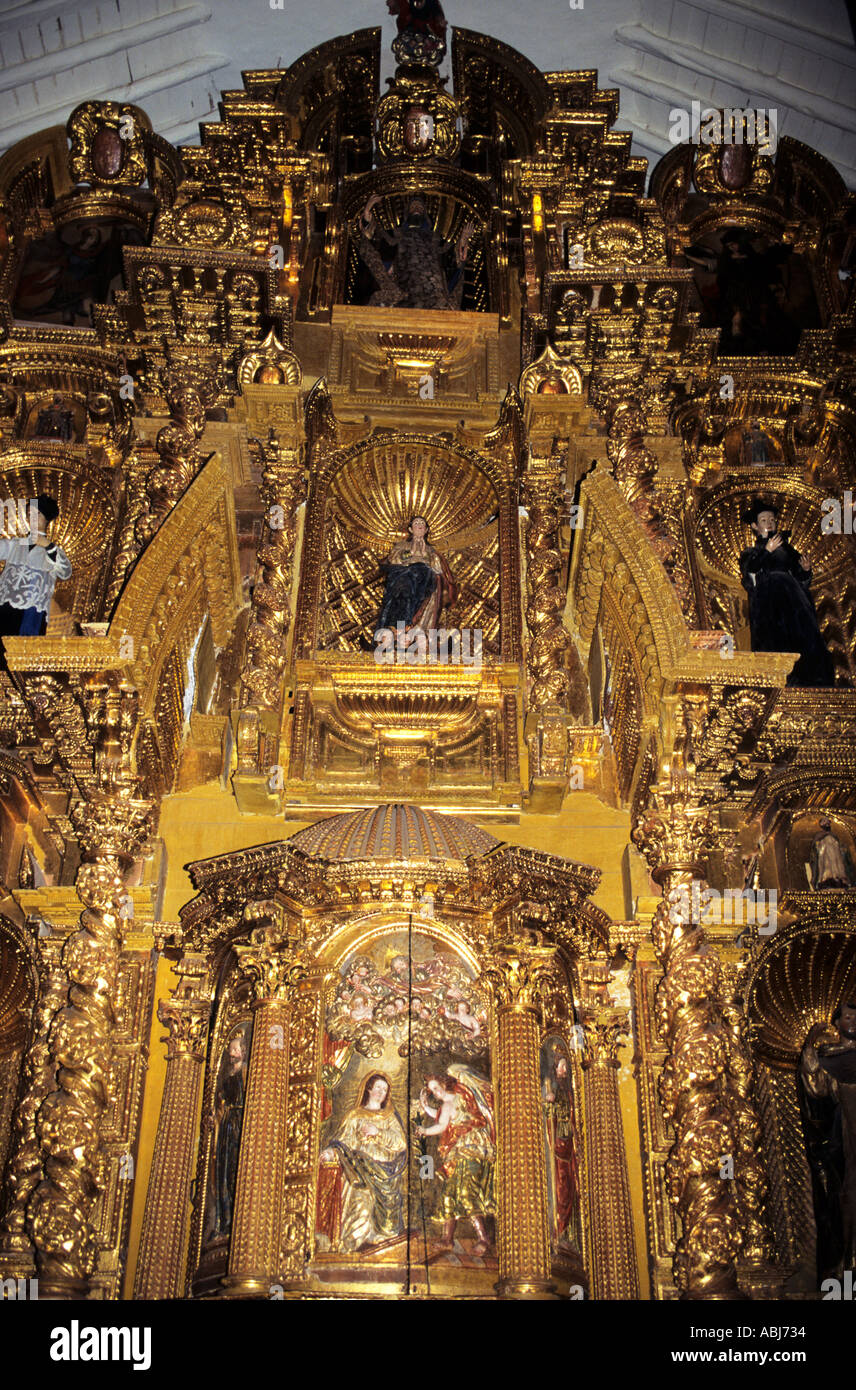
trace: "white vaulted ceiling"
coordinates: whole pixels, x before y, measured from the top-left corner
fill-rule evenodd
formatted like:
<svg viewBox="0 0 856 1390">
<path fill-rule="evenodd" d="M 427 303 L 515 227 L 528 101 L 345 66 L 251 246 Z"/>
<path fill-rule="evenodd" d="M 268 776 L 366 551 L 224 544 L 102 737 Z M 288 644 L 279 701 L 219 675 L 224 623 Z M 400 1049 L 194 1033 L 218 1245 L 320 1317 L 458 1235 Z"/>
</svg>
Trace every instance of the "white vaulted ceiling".
<svg viewBox="0 0 856 1390">
<path fill-rule="evenodd" d="M 620 128 L 633 131 L 635 152 L 655 161 L 668 149 L 669 109 L 691 104 L 777 108 L 779 135 L 790 135 L 817 148 L 831 159 L 851 187 L 856 187 L 856 50 L 844 0 L 634 0 L 582 0 L 582 8 L 571 8 L 571 0 L 447 0 L 449 24 L 493 34 L 545 70 L 597 68 L 601 85 L 621 88 Z M 199 121 L 216 119 L 219 90 L 241 86 L 241 69 L 287 67 L 305 51 L 340 33 L 380 24 L 383 28 L 387 76 L 395 66 L 388 48 L 396 30 L 382 0 L 282 0 L 283 8 L 271 8 L 271 0 L 76 0 L 0 0 L 0 150 L 45 127 L 63 123 L 75 105 L 89 98 L 130 100 L 146 110 L 156 130 L 174 143 L 196 143 Z"/>
</svg>

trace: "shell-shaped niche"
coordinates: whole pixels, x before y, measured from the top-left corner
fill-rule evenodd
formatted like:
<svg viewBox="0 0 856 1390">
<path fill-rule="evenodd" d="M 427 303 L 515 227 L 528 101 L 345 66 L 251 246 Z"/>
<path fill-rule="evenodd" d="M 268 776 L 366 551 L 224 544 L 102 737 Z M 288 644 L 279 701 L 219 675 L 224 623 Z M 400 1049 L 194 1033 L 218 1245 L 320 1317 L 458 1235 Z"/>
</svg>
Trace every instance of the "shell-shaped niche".
<svg viewBox="0 0 856 1390">
<path fill-rule="evenodd" d="M 382 437 L 377 444 L 347 461 L 333 479 L 332 494 L 346 530 L 371 549 L 384 551 L 406 535 L 409 519 L 416 514 L 428 521 L 430 542 L 436 546 L 447 545 L 451 537 L 484 525 L 498 509 L 495 490 L 485 474 L 468 457 L 427 442 Z"/>
<path fill-rule="evenodd" d="M 703 558 L 712 569 L 726 578 L 739 580 L 739 558 L 742 550 L 754 543 L 754 535 L 741 516 L 756 495 L 775 502 L 780 509 L 779 526 L 790 533 L 790 540 L 797 550 L 811 558 L 815 580 L 835 572 L 842 561 L 836 535 L 821 535 L 822 504 L 826 494 L 796 481 L 781 470 L 766 468 L 753 471 L 753 477 L 737 481 L 732 478 L 711 490 L 700 505 L 696 526 L 696 544 Z"/>
<path fill-rule="evenodd" d="M 795 1065 L 813 1023 L 829 1023 L 838 1005 L 856 994 L 856 935 L 814 927 L 800 929 L 786 938 L 774 943 L 755 974 L 748 993 L 748 1007 L 751 1030 L 756 1050 L 765 1061 L 780 1066 Z"/>
<path fill-rule="evenodd" d="M 59 514 L 49 527 L 48 536 L 65 550 L 72 565 L 72 577 L 56 585 L 56 599 L 63 610 L 71 609 L 78 620 L 99 616 L 93 610 L 116 527 L 116 507 L 107 478 L 78 458 L 64 459 L 61 444 L 40 444 L 38 452 L 25 450 L 5 456 L 0 488 L 5 496 L 25 501 L 36 496 L 46 493 L 58 502 Z M 21 535 L 26 532 L 26 524 L 16 527 Z"/>
</svg>

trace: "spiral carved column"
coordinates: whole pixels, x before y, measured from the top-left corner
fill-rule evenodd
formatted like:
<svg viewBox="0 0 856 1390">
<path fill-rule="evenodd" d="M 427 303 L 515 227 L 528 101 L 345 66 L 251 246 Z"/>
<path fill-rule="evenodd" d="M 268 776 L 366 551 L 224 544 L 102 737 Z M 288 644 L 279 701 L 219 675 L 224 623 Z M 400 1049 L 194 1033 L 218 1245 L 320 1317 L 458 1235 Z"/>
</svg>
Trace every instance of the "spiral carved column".
<svg viewBox="0 0 856 1390">
<path fill-rule="evenodd" d="M 160 464 L 150 470 L 146 479 L 146 499 L 135 524 L 135 539 L 141 550 L 152 538 L 202 465 L 198 445 L 205 428 L 205 403 L 187 368 L 173 365 L 166 369 L 164 387 L 171 420 L 158 431 L 155 444 Z"/>
<path fill-rule="evenodd" d="M 261 575 L 253 590 L 251 619 L 247 635 L 246 658 L 242 674 L 243 702 L 274 710 L 278 707 L 282 675 L 285 667 L 286 643 L 291 623 L 290 601 L 297 522 L 297 509 L 305 494 L 305 484 L 298 450 L 283 448 L 272 431 L 265 446 L 258 440 L 250 441 L 255 460 L 261 469 L 263 494 L 268 521 L 267 532 L 257 552 Z"/>
<path fill-rule="evenodd" d="M 50 936 L 37 938 L 38 966 L 40 991 L 34 1014 L 26 1087 L 13 1121 L 12 1144 L 4 1182 L 10 1195 L 0 1234 L 0 1274 L 24 1278 L 32 1272 L 33 1248 L 26 1226 L 28 1200 L 43 1178 L 41 1150 L 36 1129 L 36 1119 L 43 1101 L 56 1087 L 56 1065 L 48 1043 L 49 1028 L 54 1017 L 65 1001 L 69 984 L 61 960 L 66 935 L 55 929 Z"/>
<path fill-rule="evenodd" d="M 585 1093 L 588 1185 L 592 1257 L 592 1296 L 596 1299 L 639 1299 L 639 1288 L 631 1203 L 618 1084 L 618 1052 L 622 1037 L 628 1033 L 628 1024 L 623 1016 L 612 1012 L 583 1018 L 586 1051 L 581 1063 L 587 1074 Z"/>
<path fill-rule="evenodd" d="M 497 1205 L 497 1239 L 500 1277 L 497 1288 L 500 1297 L 510 1299 L 544 1299 L 556 1294 L 551 1272 L 547 1209 L 546 1168 L 539 1071 L 540 1057 L 541 985 L 553 972 L 554 952 L 552 948 L 519 946 L 511 942 L 497 952 L 483 976 L 492 991 L 496 1011 Z"/>
<path fill-rule="evenodd" d="M 136 1299 L 172 1299 L 184 1296 L 184 1268 L 189 1209 L 189 1195 L 194 1166 L 195 1148 L 194 1142 L 211 1007 L 207 1000 L 190 997 L 160 1003 L 157 1017 L 169 1030 L 166 1075 L 145 1208 L 134 1294 Z"/>
<path fill-rule="evenodd" d="M 523 497 L 530 515 L 526 534 L 527 550 L 527 594 L 526 617 L 530 638 L 527 661 L 531 683 L 528 707 L 533 710 L 565 709 L 568 694 L 567 655 L 571 640 L 562 620 L 565 598 L 560 582 L 562 562 L 558 547 L 560 460 L 539 460 L 540 470 L 527 476 Z"/>
<path fill-rule="evenodd" d="M 278 746 L 279 718 L 287 641 L 291 623 L 291 591 L 297 527 L 297 509 L 306 492 L 298 448 L 283 448 L 272 430 L 264 446 L 257 438 L 250 441 L 251 451 L 260 470 L 268 524 L 257 553 L 261 572 L 254 587 L 241 684 L 241 707 L 237 728 L 238 769 L 245 773 L 265 772 L 278 754 L 271 751 Z"/>
<path fill-rule="evenodd" d="M 290 1033 L 292 1000 L 297 986 L 308 976 L 304 964 L 290 951 L 275 928 L 265 927 L 252 931 L 250 944 L 236 947 L 240 969 L 251 978 L 255 992 L 253 1033 L 238 1167 L 228 1269 L 224 1285 L 234 1295 L 267 1297 L 280 1276 L 288 1130 Z"/>
<path fill-rule="evenodd" d="M 647 858 L 653 877 L 663 888 L 664 900 L 655 911 L 652 927 L 653 946 L 664 972 L 658 993 L 659 1028 L 669 1050 L 660 1083 L 660 1100 L 676 1136 L 666 1164 L 666 1187 L 683 1227 L 674 1258 L 674 1279 L 684 1299 L 739 1299 L 736 1263 L 745 1239 L 736 1186 L 723 1172 L 723 1158 L 738 1155 L 739 1113 L 730 1073 L 730 1039 L 723 1013 L 724 993 L 721 964 L 708 945 L 704 930 L 689 910 L 693 881 L 701 884 L 701 864 L 710 842 L 709 811 L 700 805 L 692 773 L 678 768 L 652 792 L 653 809 L 638 821 L 632 837 Z"/>
<path fill-rule="evenodd" d="M 743 1233 L 742 1261 L 757 1266 L 766 1265 L 770 1255 L 770 1244 L 762 1218 L 763 1206 L 767 1191 L 767 1175 L 761 1155 L 763 1151 L 763 1135 L 759 1118 L 752 1100 L 753 1067 L 746 1039 L 746 1023 L 744 1013 L 735 1002 L 730 1002 L 723 1012 L 730 1043 L 729 1070 L 736 1122 L 735 1183 Z"/>
<path fill-rule="evenodd" d="M 83 857 L 75 882 L 78 894 L 85 907 L 78 930 L 68 936 L 62 955 L 69 982 L 68 1004 L 55 1016 L 47 1041 L 57 1069 L 57 1089 L 43 1101 L 36 1121 L 44 1174 L 28 1206 L 28 1228 L 36 1250 L 40 1297 L 67 1298 L 84 1297 L 99 1254 L 92 1217 L 100 1193 L 99 1170 L 102 1118 L 106 1109 L 111 1081 L 112 1046 L 121 946 L 121 913 L 125 898 L 125 878 L 148 829 L 148 803 L 105 796 L 76 804 L 71 817 Z"/>
</svg>

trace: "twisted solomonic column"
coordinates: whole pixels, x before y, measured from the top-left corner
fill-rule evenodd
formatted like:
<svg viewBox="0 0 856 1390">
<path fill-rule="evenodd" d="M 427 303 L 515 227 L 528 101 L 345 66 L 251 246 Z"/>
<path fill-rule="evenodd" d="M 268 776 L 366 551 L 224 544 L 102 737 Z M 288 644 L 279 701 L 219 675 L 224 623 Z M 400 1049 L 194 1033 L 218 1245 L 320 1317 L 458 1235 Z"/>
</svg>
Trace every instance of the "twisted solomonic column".
<svg viewBox="0 0 856 1390">
<path fill-rule="evenodd" d="M 565 710 L 568 696 L 567 658 L 572 639 L 562 623 L 565 599 L 560 580 L 562 565 L 558 539 L 561 465 L 558 459 L 541 460 L 541 469 L 526 476 L 524 499 L 529 515 L 526 537 L 527 555 L 527 591 L 526 618 L 530 636 L 527 660 L 531 684 L 528 705 L 533 710 Z"/>
<path fill-rule="evenodd" d="M 29 1199 L 43 1178 L 42 1157 L 36 1126 L 37 1115 L 44 1100 L 56 1087 L 56 1064 L 47 1041 L 51 1022 L 67 999 L 68 983 L 62 960 L 65 935 L 55 929 L 50 936 L 36 938 L 39 985 L 32 1030 L 32 1042 L 26 1058 L 26 1086 L 13 1121 L 11 1151 L 5 1174 L 5 1185 L 9 1196 L 0 1233 L 0 1273 L 26 1278 L 32 1271 L 33 1249 L 26 1222 Z"/>
<path fill-rule="evenodd" d="M 83 1298 L 98 1258 L 97 1241 L 92 1219 L 100 1191 L 101 1126 L 111 1087 L 112 1049 L 121 947 L 122 909 L 126 898 L 125 877 L 148 834 L 150 805 L 142 801 L 95 795 L 73 807 L 72 821 L 83 858 L 76 879 L 77 892 L 85 907 L 79 926 L 66 940 L 62 961 L 69 984 L 67 1004 L 55 1015 L 47 1041 L 51 1058 L 57 1069 L 57 1087 L 40 1105 L 36 1125 L 44 1173 L 28 1204 L 28 1229 L 35 1248 L 40 1298 Z"/>
<path fill-rule="evenodd" d="M 655 951 L 664 971 L 657 998 L 660 1032 L 669 1048 L 660 1083 L 660 1100 L 676 1135 L 666 1165 L 666 1187 L 683 1229 L 675 1251 L 674 1277 L 683 1298 L 740 1298 L 736 1264 L 747 1238 L 740 1195 L 756 1188 L 744 1167 L 747 1107 L 751 1109 L 745 1077 L 739 1083 L 744 1093 L 735 1088 L 735 1069 L 741 1045 L 726 1017 L 726 996 L 722 967 L 691 907 L 693 882 L 703 885 L 701 866 L 712 843 L 710 812 L 700 802 L 692 771 L 673 765 L 669 779 L 652 789 L 653 808 L 638 820 L 631 837 L 646 857 L 654 878 L 663 888 L 664 898 L 653 915 L 652 934 Z M 734 1180 L 728 1179 L 728 1158 L 734 1161 Z"/>
<path fill-rule="evenodd" d="M 250 441 L 254 460 L 260 468 L 267 526 L 257 554 L 261 572 L 253 591 L 250 623 L 247 634 L 245 663 L 241 676 L 246 702 L 270 709 L 278 707 L 282 675 L 285 666 L 286 644 L 291 622 L 290 603 L 298 509 L 305 495 L 304 473 L 298 450 L 281 447 L 272 429 L 265 445 L 256 439 Z"/>
<path fill-rule="evenodd" d="M 753 1066 L 747 1042 L 745 1015 L 736 1002 L 729 1002 L 722 1012 L 729 1037 L 730 1051 L 729 1070 L 736 1126 L 735 1183 L 743 1233 L 742 1261 L 759 1268 L 766 1266 L 770 1256 L 770 1242 L 764 1226 L 762 1215 L 768 1184 L 764 1162 L 761 1156 L 763 1137 L 760 1120 L 752 1100 Z"/>
</svg>

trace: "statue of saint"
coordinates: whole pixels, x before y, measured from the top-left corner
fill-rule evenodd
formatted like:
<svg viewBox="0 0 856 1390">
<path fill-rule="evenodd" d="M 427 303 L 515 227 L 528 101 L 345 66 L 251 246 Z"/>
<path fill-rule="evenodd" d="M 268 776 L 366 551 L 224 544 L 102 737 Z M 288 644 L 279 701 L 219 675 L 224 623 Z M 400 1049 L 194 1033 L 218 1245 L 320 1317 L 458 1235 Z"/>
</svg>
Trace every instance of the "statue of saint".
<svg viewBox="0 0 856 1390">
<path fill-rule="evenodd" d="M 244 1027 L 232 1036 L 222 1057 L 215 1089 L 213 1123 L 215 1132 L 206 1233 L 208 1238 L 228 1235 L 231 1230 L 237 1180 L 238 1162 L 243 1121 L 248 1062 L 248 1029 Z"/>
<path fill-rule="evenodd" d="M 814 890 L 835 889 L 845 889 L 856 887 L 856 874 L 849 851 L 832 829 L 829 817 L 821 817 L 818 832 L 813 839 L 811 851 L 811 885 Z"/>
<path fill-rule="evenodd" d="M 0 580 L 0 636 L 39 636 L 45 632 L 49 610 L 56 582 L 71 577 L 72 567 L 64 549 L 47 539 L 47 526 L 58 517 L 59 508 L 54 498 L 43 494 L 37 498 L 37 529 L 34 534 L 0 539 L 0 559 L 6 562 Z"/>
<path fill-rule="evenodd" d="M 387 0 L 387 7 L 390 14 L 397 19 L 397 36 L 392 45 L 393 52 L 398 62 L 404 64 L 425 64 L 438 67 L 446 53 L 446 20 L 439 0 Z"/>
<path fill-rule="evenodd" d="M 828 1278 L 841 1278 L 844 1270 L 856 1269 L 856 1002 L 849 1001 L 840 1005 L 832 1018 L 839 1040 L 823 1044 L 820 1040 L 828 1031 L 826 1024 L 817 1024 L 811 1029 L 800 1059 L 799 1076 L 800 1107 L 811 1178 L 817 1237 L 817 1271 L 819 1283 Z"/>
<path fill-rule="evenodd" d="M 578 1244 L 579 1171 L 577 1158 L 574 1108 L 568 1057 L 554 1050 L 551 1056 L 544 1058 L 546 1069 L 542 1082 L 542 1106 L 544 1119 L 548 1185 L 548 1216 L 551 1227 L 551 1245 L 554 1250 L 561 1245 Z"/>
<path fill-rule="evenodd" d="M 50 407 L 44 409 L 39 412 L 34 437 L 39 438 L 54 438 L 67 442 L 73 439 L 72 411 L 65 406 L 62 394 L 55 393 Z"/>
<path fill-rule="evenodd" d="M 404 219 L 394 231 L 388 233 L 377 224 L 373 209 L 380 199 L 378 194 L 368 200 L 361 216 L 360 257 L 373 278 L 376 288 L 368 301 L 370 305 L 419 309 L 460 309 L 464 285 L 464 269 L 475 224 L 468 221 L 454 245 L 437 233 L 428 217 L 424 199 L 418 195 L 411 197 Z"/>
<path fill-rule="evenodd" d="M 428 1075 L 414 1109 L 423 1113 L 430 1121 L 427 1125 L 417 1125 L 415 1133 L 421 1138 L 437 1136 L 438 1171 L 443 1187 L 439 1208 L 444 1220 L 440 1249 L 454 1251 L 456 1226 L 460 1220 L 469 1219 L 477 1238 L 471 1252 L 476 1258 L 487 1253 L 492 1246 L 484 1218 L 495 1213 L 494 1172 L 496 1153 L 493 1091 L 484 1077 L 463 1064 L 453 1062 L 445 1075 Z"/>
<path fill-rule="evenodd" d="M 397 631 L 397 624 L 404 623 L 407 632 L 420 628 L 426 634 L 437 627 L 441 609 L 454 603 L 457 593 L 455 582 L 447 563 L 428 542 L 429 527 L 424 518 L 415 515 L 409 522 L 407 539 L 396 542 L 383 566 L 387 574 L 383 600 L 377 622 L 377 629 Z"/>
<path fill-rule="evenodd" d="M 769 438 L 761 428 L 759 421 L 753 419 L 749 430 L 743 432 L 744 457 L 746 462 L 751 466 L 758 466 L 770 462 L 770 454 L 769 447 L 771 442 Z"/>
<path fill-rule="evenodd" d="M 787 679 L 788 686 L 824 687 L 833 685 L 834 673 L 832 660 L 821 635 L 810 590 L 811 564 L 790 544 L 789 533 L 778 530 L 778 508 L 774 503 L 757 497 L 743 517 L 755 534 L 755 544 L 742 552 L 739 562 L 743 586 L 747 590 L 752 651 L 757 652 L 800 652 L 800 657 Z"/>
</svg>

